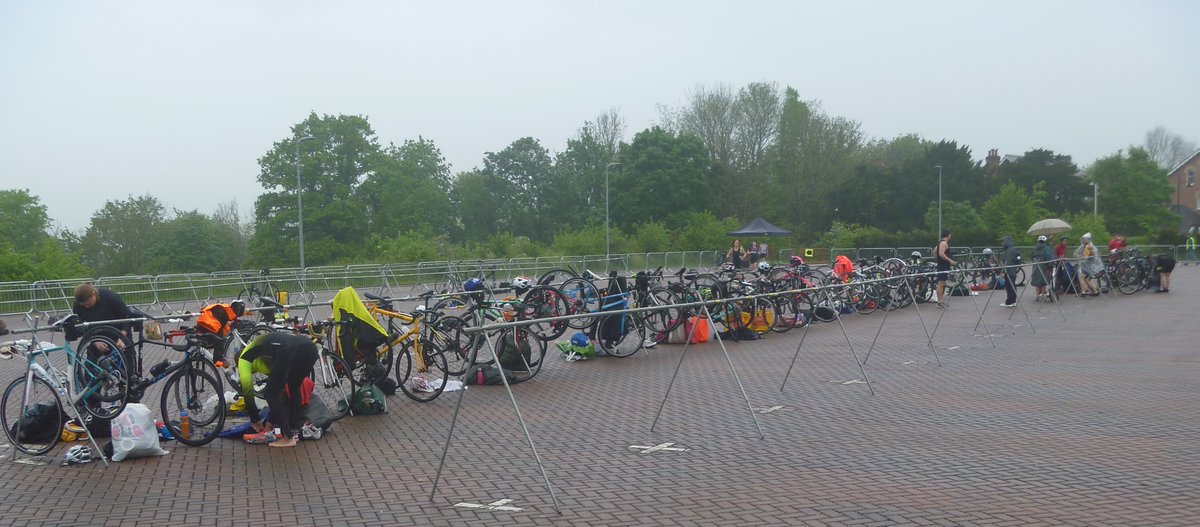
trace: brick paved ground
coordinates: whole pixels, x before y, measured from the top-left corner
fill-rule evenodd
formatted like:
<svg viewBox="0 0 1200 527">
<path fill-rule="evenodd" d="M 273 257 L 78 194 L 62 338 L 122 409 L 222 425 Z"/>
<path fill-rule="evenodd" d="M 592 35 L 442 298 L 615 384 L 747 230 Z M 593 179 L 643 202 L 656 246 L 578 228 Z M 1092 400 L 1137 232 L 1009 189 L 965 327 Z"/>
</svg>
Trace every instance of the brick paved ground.
<svg viewBox="0 0 1200 527">
<path fill-rule="evenodd" d="M 970 298 L 955 298 L 934 336 L 942 366 L 935 363 L 914 309 L 891 314 L 867 366 L 876 394 L 860 383 L 842 384 L 861 376 L 837 324 L 818 324 L 809 332 L 785 391 L 779 387 L 801 337 L 800 331 L 726 346 L 755 408 L 783 407 L 756 415 L 766 437 L 760 439 L 717 343 L 690 348 L 656 431 L 649 428 L 683 349 L 663 345 L 646 355 L 569 364 L 554 358 L 534 381 L 514 388 L 562 509 L 557 515 L 502 387 L 473 387 L 466 395 L 438 495 L 428 498 L 456 398 L 450 393 L 427 405 L 393 396 L 389 415 L 341 420 L 328 437 L 283 451 L 224 440 L 199 449 L 166 443 L 170 456 L 83 467 L 36 466 L 0 461 L 0 515 L 8 525 L 262 524 L 273 525 L 904 525 L 1107 525 L 1188 526 L 1200 524 L 1200 362 L 1193 316 L 1200 304 L 1200 269 L 1177 269 L 1172 293 L 1068 300 L 1061 310 L 1030 303 L 1031 327 L 1022 314 L 997 307 L 1002 298 L 982 296 L 996 347 L 974 326 L 978 315 Z M 884 317 L 880 313 L 845 318 L 847 331 L 861 357 Z M 487 511 L 453 506 L 461 502 L 486 504 L 505 499 L 521 511 Z M 665 443 L 689 450 L 636 453 L 627 447 Z M 15 377 L 15 360 L 0 364 L 0 379 Z M 931 328 L 942 310 L 922 310 Z"/>
</svg>

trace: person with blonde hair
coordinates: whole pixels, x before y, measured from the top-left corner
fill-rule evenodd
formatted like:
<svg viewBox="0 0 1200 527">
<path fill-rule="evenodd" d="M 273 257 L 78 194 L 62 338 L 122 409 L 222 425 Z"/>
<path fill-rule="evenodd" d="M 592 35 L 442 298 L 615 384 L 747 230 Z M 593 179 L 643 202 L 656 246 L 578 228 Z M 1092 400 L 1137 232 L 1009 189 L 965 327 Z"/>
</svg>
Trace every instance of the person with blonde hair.
<svg viewBox="0 0 1200 527">
<path fill-rule="evenodd" d="M 1103 270 L 1103 265 L 1096 248 L 1092 241 L 1092 236 L 1089 231 L 1082 236 L 1080 245 L 1074 253 L 1074 257 L 1081 258 L 1079 265 L 1079 274 L 1080 292 L 1081 296 L 1099 296 L 1099 291 L 1097 285 L 1092 284 L 1092 278 L 1098 275 Z"/>
</svg>

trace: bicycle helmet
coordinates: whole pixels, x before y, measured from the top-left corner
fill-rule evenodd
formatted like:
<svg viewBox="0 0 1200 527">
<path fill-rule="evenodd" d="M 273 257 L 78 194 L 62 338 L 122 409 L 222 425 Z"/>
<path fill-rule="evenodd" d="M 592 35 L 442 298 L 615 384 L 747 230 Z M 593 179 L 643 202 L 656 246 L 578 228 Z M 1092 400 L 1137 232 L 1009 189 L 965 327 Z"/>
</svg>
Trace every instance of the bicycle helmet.
<svg viewBox="0 0 1200 527">
<path fill-rule="evenodd" d="M 245 310 L 245 303 L 240 300 L 234 300 L 230 303 L 230 307 L 233 311 L 236 317 L 242 316 Z"/>
<path fill-rule="evenodd" d="M 919 259 L 923 257 L 920 251 L 913 251 L 909 256 L 915 259 Z"/>
<path fill-rule="evenodd" d="M 572 346 L 579 347 L 585 347 L 591 342 L 587 335 L 581 332 L 577 332 L 571 337 L 570 342 Z"/>
<path fill-rule="evenodd" d="M 469 292 L 480 291 L 484 289 L 484 283 L 482 279 L 476 278 L 471 278 L 465 282 L 463 286 L 464 290 Z"/>
<path fill-rule="evenodd" d="M 982 252 L 983 255 L 992 255 L 993 253 L 992 249 L 988 248 L 985 248 Z"/>
<path fill-rule="evenodd" d="M 76 445 L 65 451 L 63 466 L 82 464 L 88 463 L 94 461 L 93 454 L 88 445 Z"/>
<path fill-rule="evenodd" d="M 771 265 L 768 262 L 764 261 L 760 261 L 757 265 L 759 271 L 763 272 L 767 272 L 771 269 Z"/>
<path fill-rule="evenodd" d="M 1040 236 L 1038 236 L 1037 241 L 1040 242 L 1045 242 L 1049 239 L 1046 236 L 1042 235 Z"/>
<path fill-rule="evenodd" d="M 519 276 L 514 278 L 512 282 L 512 287 L 516 289 L 528 289 L 531 285 L 531 280 L 528 278 L 523 276 Z"/>
<path fill-rule="evenodd" d="M 790 258 L 790 262 L 793 266 L 797 266 L 804 265 L 804 260 L 800 256 L 794 255 Z"/>
</svg>

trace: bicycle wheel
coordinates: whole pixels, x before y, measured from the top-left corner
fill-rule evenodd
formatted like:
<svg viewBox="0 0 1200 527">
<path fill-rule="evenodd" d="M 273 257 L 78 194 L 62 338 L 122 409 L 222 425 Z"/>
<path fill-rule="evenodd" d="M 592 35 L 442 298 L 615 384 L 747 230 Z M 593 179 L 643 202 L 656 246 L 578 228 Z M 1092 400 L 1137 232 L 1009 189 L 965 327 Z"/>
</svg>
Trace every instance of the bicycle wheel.
<svg viewBox="0 0 1200 527">
<path fill-rule="evenodd" d="M 106 334 L 92 334 L 86 339 L 82 339 L 76 349 L 80 352 L 73 365 L 73 372 L 79 393 L 87 394 L 82 401 L 82 406 L 85 411 L 97 418 L 110 419 L 120 414 L 129 402 L 138 402 L 131 399 L 140 400 L 141 393 L 133 394 L 137 397 L 131 397 L 130 388 L 131 371 L 126 361 L 128 355 L 118 351 L 117 341 Z M 126 350 L 132 350 L 132 344 L 126 343 Z"/>
<path fill-rule="evenodd" d="M 28 400 L 25 393 L 29 376 L 23 376 L 11 382 L 0 399 L 0 423 L 9 442 L 22 452 L 32 455 L 42 455 L 51 450 L 59 441 L 61 427 L 66 421 L 66 416 L 56 391 L 43 379 L 34 375 L 28 391 Z"/>
<path fill-rule="evenodd" d="M 566 282 L 567 280 L 579 277 L 576 273 L 568 269 L 560 268 L 552 269 L 541 275 L 536 282 L 539 285 L 547 285 L 557 287 Z"/>
<path fill-rule="evenodd" d="M 407 397 L 419 402 L 428 402 L 437 398 L 442 392 L 449 377 L 446 358 L 442 349 L 433 342 L 421 342 L 420 351 L 418 351 L 414 341 L 408 341 L 402 348 L 395 365 L 396 382 Z"/>
<path fill-rule="evenodd" d="M 354 382 L 356 386 L 364 386 L 370 384 L 375 384 L 388 376 L 395 359 L 395 354 L 392 340 L 397 335 L 390 335 L 385 342 L 376 348 L 376 356 L 372 358 L 367 358 L 358 362 L 354 369 Z"/>
<path fill-rule="evenodd" d="M 455 316 L 446 316 L 438 319 L 421 338 L 435 343 L 442 349 L 446 359 L 447 372 L 452 376 L 459 376 L 465 374 L 469 366 L 471 344 L 474 338 L 464 331 L 468 323 L 462 318 Z"/>
<path fill-rule="evenodd" d="M 797 313 L 797 304 L 791 297 L 780 296 L 769 301 L 776 305 L 774 308 L 777 315 L 769 330 L 777 333 L 784 333 L 795 327 L 799 327 L 805 323 L 804 316 Z"/>
<path fill-rule="evenodd" d="M 580 278 L 573 278 L 565 281 L 560 289 L 569 305 L 568 314 L 580 314 L 595 313 L 599 311 L 601 302 L 600 293 L 591 281 Z M 590 327 L 595 320 L 594 316 L 576 318 L 568 320 L 567 325 L 574 329 L 584 329 Z"/>
<path fill-rule="evenodd" d="M 319 358 L 310 377 L 314 384 L 314 391 L 325 404 L 330 411 L 335 421 L 349 415 L 353 395 L 355 388 L 349 369 L 342 358 L 326 350 L 321 353 Z"/>
<path fill-rule="evenodd" d="M 1122 293 L 1127 295 L 1135 293 L 1140 289 L 1140 277 L 1136 267 L 1128 262 L 1119 262 L 1113 273 L 1113 280 L 1118 290 Z"/>
<path fill-rule="evenodd" d="M 659 308 L 654 311 L 642 313 L 646 326 L 647 332 L 652 334 L 670 332 L 683 323 L 683 314 L 681 308 L 677 307 L 680 302 L 677 295 L 666 288 L 656 287 L 645 293 L 637 295 L 644 303 L 636 307 L 654 307 Z"/>
<path fill-rule="evenodd" d="M 514 378 L 513 383 L 523 382 L 531 379 L 539 373 L 544 361 L 547 343 L 539 339 L 531 332 L 524 328 L 506 328 L 501 333 L 497 341 L 498 361 L 502 368 L 510 370 Z"/>
<path fill-rule="evenodd" d="M 752 331 L 760 335 L 765 334 L 771 331 L 780 319 L 781 315 L 778 304 L 775 302 L 762 297 L 754 298 L 750 303 L 750 322 L 747 327 Z"/>
<path fill-rule="evenodd" d="M 178 442 L 190 446 L 202 446 L 214 440 L 224 428 L 226 404 L 221 384 L 207 372 L 189 367 L 176 372 L 168 379 L 163 389 L 161 404 L 161 414 L 165 425 Z M 188 420 L 188 430 L 184 432 L 182 413 L 186 409 Z"/>
<path fill-rule="evenodd" d="M 645 325 L 641 317 L 633 313 L 621 313 L 609 315 L 602 315 L 598 321 L 596 333 L 594 340 L 598 349 L 610 355 L 618 357 L 627 357 L 644 348 L 646 337 Z"/>
<path fill-rule="evenodd" d="M 540 319 L 556 317 L 567 315 L 571 305 L 561 291 L 554 286 L 535 286 L 528 291 L 522 300 L 524 319 Z M 568 328 L 567 321 L 562 320 L 535 323 L 529 326 L 530 330 L 541 340 L 548 341 L 556 339 L 562 336 Z"/>
<path fill-rule="evenodd" d="M 1026 273 L 1024 267 L 1019 267 L 1021 268 L 1017 268 L 1013 281 L 1015 287 L 1024 287 L 1026 284 Z"/>
</svg>

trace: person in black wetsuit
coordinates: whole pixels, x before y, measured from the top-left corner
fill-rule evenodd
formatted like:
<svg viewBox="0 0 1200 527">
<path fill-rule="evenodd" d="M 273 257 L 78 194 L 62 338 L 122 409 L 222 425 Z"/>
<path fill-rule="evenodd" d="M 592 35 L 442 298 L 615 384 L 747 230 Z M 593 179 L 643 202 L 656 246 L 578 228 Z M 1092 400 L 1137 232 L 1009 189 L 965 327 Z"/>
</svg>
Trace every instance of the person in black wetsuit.
<svg viewBox="0 0 1200 527">
<path fill-rule="evenodd" d="M 259 422 L 259 412 L 255 400 L 253 373 L 267 373 L 266 386 L 262 394 L 269 407 L 271 420 L 281 429 L 281 435 L 269 444 L 274 447 L 291 447 L 297 443 L 296 436 L 303 425 L 301 407 L 305 395 L 302 389 L 304 379 L 311 375 L 318 357 L 315 345 L 308 336 L 277 332 L 272 332 L 257 337 L 239 353 L 236 361 L 241 392 L 254 429 L 259 432 L 268 432 L 267 424 Z M 288 391 L 288 396 L 283 395 L 285 386 Z"/>
</svg>

